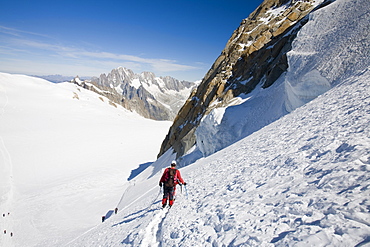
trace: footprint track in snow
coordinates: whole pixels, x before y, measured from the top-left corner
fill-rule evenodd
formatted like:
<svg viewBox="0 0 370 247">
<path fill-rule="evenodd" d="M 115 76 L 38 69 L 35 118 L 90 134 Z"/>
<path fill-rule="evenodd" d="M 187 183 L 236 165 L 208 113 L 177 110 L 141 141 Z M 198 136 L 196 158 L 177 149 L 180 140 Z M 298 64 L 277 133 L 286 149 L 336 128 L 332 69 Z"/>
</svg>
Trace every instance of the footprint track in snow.
<svg viewBox="0 0 370 247">
<path fill-rule="evenodd" d="M 143 239 L 140 246 L 147 247 L 161 246 L 162 228 L 163 223 L 169 211 L 168 209 L 163 209 L 165 210 L 162 210 L 154 216 L 153 220 L 151 221 L 145 229 L 145 234 Z"/>
</svg>

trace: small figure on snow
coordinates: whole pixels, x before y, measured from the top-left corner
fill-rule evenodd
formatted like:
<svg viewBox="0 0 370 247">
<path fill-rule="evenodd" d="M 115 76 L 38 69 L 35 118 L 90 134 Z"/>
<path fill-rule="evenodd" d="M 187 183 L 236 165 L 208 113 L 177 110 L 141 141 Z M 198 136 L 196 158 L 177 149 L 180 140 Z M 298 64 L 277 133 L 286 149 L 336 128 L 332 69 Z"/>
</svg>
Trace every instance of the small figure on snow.
<svg viewBox="0 0 370 247">
<path fill-rule="evenodd" d="M 160 180 L 159 185 L 161 188 L 163 185 L 163 193 L 164 193 L 162 201 L 162 208 L 166 207 L 167 203 L 167 200 L 169 200 L 169 204 L 170 208 L 172 206 L 174 202 L 174 198 L 177 184 L 183 185 L 187 185 L 186 184 L 182 178 L 180 172 L 176 167 L 176 161 L 172 161 L 171 166 L 171 167 L 165 169 L 165 170 Z"/>
</svg>

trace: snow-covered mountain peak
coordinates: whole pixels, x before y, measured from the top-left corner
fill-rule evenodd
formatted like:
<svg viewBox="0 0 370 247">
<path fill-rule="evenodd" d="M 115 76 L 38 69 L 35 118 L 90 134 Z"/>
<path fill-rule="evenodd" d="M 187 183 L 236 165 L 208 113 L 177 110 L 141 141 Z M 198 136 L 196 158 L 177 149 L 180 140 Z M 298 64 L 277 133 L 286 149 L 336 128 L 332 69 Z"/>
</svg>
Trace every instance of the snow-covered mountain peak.
<svg viewBox="0 0 370 247">
<path fill-rule="evenodd" d="M 139 74 L 134 73 L 132 70 L 122 67 L 115 68 L 108 75 L 103 74 L 98 78 L 91 78 L 93 80 L 85 81 L 82 86 L 95 92 L 103 95 L 111 100 L 116 104 L 120 104 L 127 109 L 136 112 L 144 117 L 159 120 L 172 120 L 175 116 L 195 85 L 193 82 L 180 81 L 171 77 L 157 77 L 153 72 L 143 72 Z"/>
<path fill-rule="evenodd" d="M 144 79 L 142 80 L 148 83 L 150 82 L 154 82 L 157 79 L 154 73 L 152 72 L 143 72 L 140 74 L 140 78 Z"/>
</svg>

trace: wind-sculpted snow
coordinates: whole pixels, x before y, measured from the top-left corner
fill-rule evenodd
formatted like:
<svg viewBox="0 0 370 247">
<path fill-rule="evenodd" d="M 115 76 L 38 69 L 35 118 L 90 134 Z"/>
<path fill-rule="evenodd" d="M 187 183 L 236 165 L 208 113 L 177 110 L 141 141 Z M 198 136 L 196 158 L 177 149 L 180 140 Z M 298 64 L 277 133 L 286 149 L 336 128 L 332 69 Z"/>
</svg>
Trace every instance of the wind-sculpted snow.
<svg viewBox="0 0 370 247">
<path fill-rule="evenodd" d="M 256 131 L 281 117 L 287 113 L 284 106 L 284 100 L 281 96 L 284 92 L 284 87 L 281 80 L 279 80 L 270 87 L 266 89 L 257 88 L 251 93 L 247 95 L 247 97 L 242 104 L 219 109 L 215 109 L 203 119 L 196 131 L 197 142 L 197 146 L 204 156 L 210 155 L 235 142 L 245 136 Z"/>
<path fill-rule="evenodd" d="M 291 111 L 301 106 L 329 89 L 339 81 L 343 80 L 357 71 L 362 71 L 370 65 L 370 33 L 369 29 L 370 9 L 369 4 L 365 1 L 345 1 L 341 0 L 310 14 L 310 21 L 301 29 L 293 43 L 293 49 L 288 54 L 289 68 L 285 78 L 286 92 L 286 108 Z"/>
<path fill-rule="evenodd" d="M 203 118 L 196 132 L 196 144 L 205 157 L 233 143 L 276 120 L 288 113 L 310 101 L 325 92 L 357 71 L 362 71 L 370 66 L 370 33 L 369 28 L 370 6 L 366 0 L 355 1 L 339 0 L 310 14 L 308 23 L 302 27 L 292 45 L 292 49 L 288 54 L 289 69 L 270 88 L 264 89 L 259 86 L 251 93 L 242 97 L 244 101 L 239 105 L 226 108 L 215 122 L 214 114 L 220 114 L 218 110 Z"/>
<path fill-rule="evenodd" d="M 370 190 L 368 182 L 370 178 L 370 92 L 368 85 L 370 78 L 370 71 L 366 70 L 354 75 L 327 92 L 282 118 L 236 143 L 222 150 L 180 170 L 186 182 L 189 195 L 188 199 L 178 186 L 176 204 L 167 212 L 162 210 L 160 206 L 161 195 L 158 185 L 160 173 L 140 185 L 146 192 L 136 196 L 141 198 L 125 207 L 106 222 L 66 246 L 261 246 L 361 246 L 369 243 L 370 229 Z"/>
</svg>

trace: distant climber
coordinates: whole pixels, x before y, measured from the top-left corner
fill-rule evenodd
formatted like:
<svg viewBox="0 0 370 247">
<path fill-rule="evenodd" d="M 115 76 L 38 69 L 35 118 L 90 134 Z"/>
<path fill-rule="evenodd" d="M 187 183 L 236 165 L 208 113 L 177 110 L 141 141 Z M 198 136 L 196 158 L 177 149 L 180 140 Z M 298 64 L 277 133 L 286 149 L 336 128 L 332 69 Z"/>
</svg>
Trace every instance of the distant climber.
<svg viewBox="0 0 370 247">
<path fill-rule="evenodd" d="M 186 184 L 182 178 L 180 172 L 176 167 L 176 161 L 172 161 L 171 165 L 170 167 L 165 169 L 159 183 L 160 188 L 161 187 L 163 186 L 163 193 L 164 193 L 162 201 L 162 208 L 166 207 L 167 203 L 168 200 L 169 202 L 169 207 L 173 207 L 172 206 L 174 202 L 175 198 L 176 185 L 178 184 L 182 185 L 180 184 L 186 185 Z"/>
</svg>

